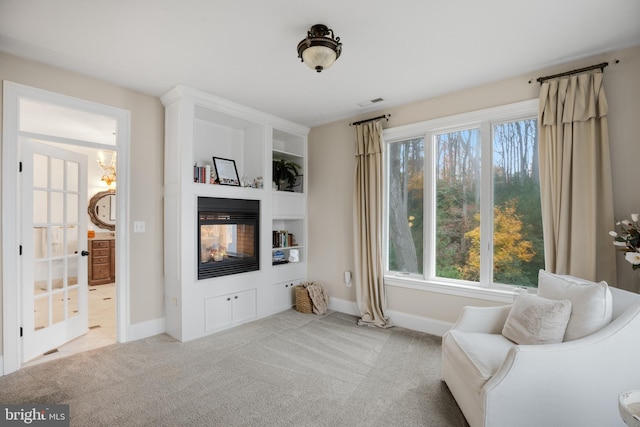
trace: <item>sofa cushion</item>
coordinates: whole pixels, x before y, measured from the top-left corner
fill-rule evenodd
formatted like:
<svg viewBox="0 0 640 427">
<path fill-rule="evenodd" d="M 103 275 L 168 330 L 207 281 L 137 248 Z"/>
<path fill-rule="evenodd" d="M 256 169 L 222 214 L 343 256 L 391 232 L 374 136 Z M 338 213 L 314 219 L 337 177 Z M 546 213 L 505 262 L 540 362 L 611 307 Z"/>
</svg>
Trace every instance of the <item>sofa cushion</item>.
<svg viewBox="0 0 640 427">
<path fill-rule="evenodd" d="M 505 337 L 518 344 L 529 345 L 556 343 L 562 342 L 571 313 L 572 302 L 568 300 L 553 300 L 522 292 L 516 299 L 506 320 L 502 332 Z"/>
<path fill-rule="evenodd" d="M 612 296 L 607 284 L 603 281 L 598 283 L 578 278 L 573 276 L 552 274 L 544 270 L 539 270 L 538 295 L 545 298 L 560 300 L 569 299 L 572 303 L 572 311 L 566 331 L 564 340 L 568 341 L 576 339 L 592 334 L 608 324 L 612 319 Z"/>
<path fill-rule="evenodd" d="M 461 378 L 465 378 L 473 388 L 475 392 L 479 393 L 484 384 L 491 378 L 503 363 L 509 350 L 514 346 L 513 342 L 498 334 L 492 334 L 473 332 L 468 332 L 452 329 L 445 335 L 443 343 L 443 352 L 457 370 Z"/>
</svg>

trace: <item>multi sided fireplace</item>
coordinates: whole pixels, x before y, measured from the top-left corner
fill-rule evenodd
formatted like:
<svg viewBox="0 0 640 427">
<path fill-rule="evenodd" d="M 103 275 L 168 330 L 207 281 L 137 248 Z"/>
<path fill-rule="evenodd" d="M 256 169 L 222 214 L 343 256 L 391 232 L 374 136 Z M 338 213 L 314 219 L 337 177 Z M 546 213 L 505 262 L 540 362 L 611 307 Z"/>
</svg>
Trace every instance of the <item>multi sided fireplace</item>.
<svg viewBox="0 0 640 427">
<path fill-rule="evenodd" d="M 198 197 L 198 280 L 259 270 L 259 238 L 260 204 L 259 200 L 232 199 L 205 197 Z"/>
</svg>

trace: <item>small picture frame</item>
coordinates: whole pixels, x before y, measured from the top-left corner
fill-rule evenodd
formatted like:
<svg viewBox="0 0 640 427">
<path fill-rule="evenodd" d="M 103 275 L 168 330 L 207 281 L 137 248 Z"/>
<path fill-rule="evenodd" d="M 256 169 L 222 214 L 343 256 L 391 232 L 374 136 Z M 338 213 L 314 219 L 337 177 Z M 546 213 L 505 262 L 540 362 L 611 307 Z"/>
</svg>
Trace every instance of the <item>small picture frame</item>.
<svg viewBox="0 0 640 427">
<path fill-rule="evenodd" d="M 236 165 L 234 160 L 216 157 L 212 157 L 215 170 L 218 182 L 221 185 L 240 186 L 240 182 L 237 171 Z"/>
</svg>

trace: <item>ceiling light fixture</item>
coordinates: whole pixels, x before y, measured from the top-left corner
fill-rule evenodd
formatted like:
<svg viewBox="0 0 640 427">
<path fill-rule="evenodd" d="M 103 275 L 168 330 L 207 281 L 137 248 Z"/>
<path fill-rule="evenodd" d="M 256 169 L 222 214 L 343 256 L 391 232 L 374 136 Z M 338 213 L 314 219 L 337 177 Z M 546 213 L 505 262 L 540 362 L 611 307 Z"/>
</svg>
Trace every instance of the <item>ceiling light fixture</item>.
<svg viewBox="0 0 640 427">
<path fill-rule="evenodd" d="M 306 38 L 299 42 L 297 48 L 298 56 L 305 64 L 319 73 L 325 69 L 329 68 L 340 56 L 342 48 L 339 37 L 335 37 L 333 31 L 323 24 L 317 24 L 312 26 L 308 33 Z"/>
</svg>

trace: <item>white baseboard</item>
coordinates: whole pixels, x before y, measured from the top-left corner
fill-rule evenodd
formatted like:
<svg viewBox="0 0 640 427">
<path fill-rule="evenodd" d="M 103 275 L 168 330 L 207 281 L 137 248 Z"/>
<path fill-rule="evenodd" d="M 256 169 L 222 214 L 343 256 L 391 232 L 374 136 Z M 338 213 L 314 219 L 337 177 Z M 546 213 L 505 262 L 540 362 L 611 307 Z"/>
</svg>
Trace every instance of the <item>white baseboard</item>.
<svg viewBox="0 0 640 427">
<path fill-rule="evenodd" d="M 387 314 L 391 320 L 395 325 L 403 328 L 426 333 L 441 337 L 453 326 L 453 323 L 443 321 L 429 318 L 406 313 L 394 310 L 387 310 Z"/>
<path fill-rule="evenodd" d="M 453 323 L 438 320 L 429 318 L 406 313 L 394 310 L 387 310 L 387 314 L 394 325 L 411 330 L 422 332 L 441 337 L 445 333 L 453 326 Z M 330 297 L 329 309 L 340 312 L 356 316 L 361 315 L 356 302 Z"/>
<path fill-rule="evenodd" d="M 330 297 L 329 302 L 329 309 L 335 311 L 356 316 L 360 316 L 360 312 L 356 302 Z"/>
<path fill-rule="evenodd" d="M 152 336 L 164 333 L 166 332 L 165 317 L 161 318 L 130 325 L 128 331 L 127 341 L 134 341 L 146 338 Z"/>
</svg>

